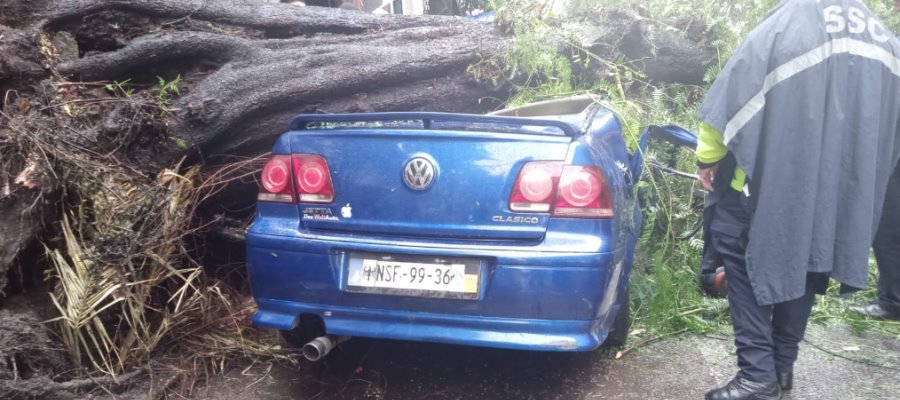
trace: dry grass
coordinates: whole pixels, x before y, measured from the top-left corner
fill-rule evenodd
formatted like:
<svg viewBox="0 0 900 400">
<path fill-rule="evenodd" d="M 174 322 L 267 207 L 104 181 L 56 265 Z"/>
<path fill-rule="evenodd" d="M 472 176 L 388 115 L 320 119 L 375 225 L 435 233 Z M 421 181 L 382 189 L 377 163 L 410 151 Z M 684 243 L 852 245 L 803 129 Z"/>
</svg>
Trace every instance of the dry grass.
<svg viewBox="0 0 900 400">
<path fill-rule="evenodd" d="M 76 206 L 64 206 L 61 223 L 64 247 L 46 250 L 54 265 L 58 283 L 52 298 L 60 313 L 60 331 L 73 361 L 78 365 L 88 362 L 96 369 L 111 375 L 121 374 L 129 366 L 146 361 L 168 333 L 189 322 L 196 314 L 206 312 L 218 299 L 209 296 L 202 280 L 203 270 L 188 254 L 182 240 L 192 209 L 190 202 L 194 188 L 192 178 L 197 169 L 189 169 L 183 176 L 166 169 L 152 185 L 142 185 L 112 174 L 102 174 L 108 179 L 105 186 L 115 188 L 119 193 L 107 193 L 103 191 L 81 192 Z"/>
</svg>

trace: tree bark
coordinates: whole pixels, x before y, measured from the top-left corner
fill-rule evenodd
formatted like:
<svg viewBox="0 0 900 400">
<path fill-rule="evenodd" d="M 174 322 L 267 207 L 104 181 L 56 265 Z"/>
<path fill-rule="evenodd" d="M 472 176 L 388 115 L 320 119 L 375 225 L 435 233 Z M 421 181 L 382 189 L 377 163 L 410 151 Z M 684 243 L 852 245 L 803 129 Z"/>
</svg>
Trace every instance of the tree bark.
<svg viewBox="0 0 900 400">
<path fill-rule="evenodd" d="M 269 37 L 289 37 L 322 33 L 357 34 L 376 31 L 388 31 L 420 26 L 429 26 L 439 20 L 429 16 L 380 16 L 364 13 L 343 11 L 331 8 L 319 7 L 298 7 L 280 3 L 272 3 L 256 0 L 144 0 L 140 1 L 124 0 L 60 0 L 47 13 L 41 24 L 46 27 L 61 23 L 102 11 L 122 11 L 151 16 L 175 19 L 189 18 L 218 23 L 258 28 L 265 31 Z"/>
<path fill-rule="evenodd" d="M 33 44 L 31 38 L 23 31 L 9 27 L 0 24 L 0 67 L 0 83 L 7 79 L 19 79 L 36 77 L 43 75 L 45 71 L 40 62 L 40 53 Z"/>
<path fill-rule="evenodd" d="M 287 126 L 291 116 L 298 113 L 418 110 L 483 113 L 501 105 L 508 89 L 472 72 L 471 66 L 485 67 L 497 76 L 510 38 L 495 26 L 454 17 L 432 16 L 381 16 L 320 7 L 302 7 L 251 0 L 142 0 L 58 0 L 48 5 L 34 26 L 45 31 L 73 31 L 83 48 L 81 57 L 57 65 L 59 73 L 77 80 L 118 81 L 153 84 L 159 76 L 169 81 L 183 77 L 182 96 L 165 105 L 167 131 L 155 146 L 131 148 L 131 156 L 152 171 L 179 159 L 187 148 L 206 156 L 218 154 L 253 154 L 264 150 Z M 643 70 L 650 81 L 700 83 L 704 72 L 705 49 L 676 30 L 663 29 L 625 11 L 589 16 L 583 20 L 587 48 L 609 59 L 628 58 L 636 69 Z M 0 79 L 39 75 L 44 72 L 39 59 L 14 56 L 23 52 L 20 47 L 7 62 L 0 61 Z M 15 46 L 30 34 L 20 31 L 9 31 L 13 40 L 0 39 L 0 50 Z M 121 112 L 113 112 L 97 129 L 121 129 Z M 115 24 L 92 16 L 116 15 Z M 221 29 L 197 28 L 201 23 L 221 25 Z M 592 74 L 603 75 L 603 67 L 595 62 Z M 621 32 L 603 28 L 604 24 L 621 28 Z"/>
<path fill-rule="evenodd" d="M 579 17 L 584 48 L 593 54 L 610 61 L 622 60 L 626 66 L 645 75 L 648 81 L 656 83 L 674 83 L 694 85 L 704 84 L 704 77 L 709 67 L 709 63 L 717 58 L 717 50 L 712 44 L 716 39 L 702 20 L 694 19 L 685 19 L 664 22 L 642 16 L 640 9 L 612 8 L 591 12 Z M 594 79 L 605 77 L 608 66 L 601 63 L 593 63 L 587 70 Z"/>
<path fill-rule="evenodd" d="M 83 80 L 123 80 L 146 74 L 147 69 L 173 71 L 167 78 L 190 75 L 192 68 L 202 65 L 204 77 L 168 107 L 167 123 L 174 140 L 182 145 L 156 148 L 154 168 L 170 163 L 182 155 L 184 146 L 199 149 L 204 155 L 262 152 L 287 126 L 291 116 L 298 113 L 415 110 L 482 113 L 500 105 L 505 88 L 475 79 L 468 71 L 471 65 L 496 62 L 503 54 L 508 43 L 503 33 L 493 26 L 457 18 L 425 16 L 381 16 L 315 7 L 303 7 L 238 0 L 181 2 L 158 0 L 137 2 L 113 0 L 79 0 L 61 2 L 39 23 L 46 28 L 65 28 L 76 19 L 94 13 L 108 11 L 141 13 L 145 17 L 201 20 L 259 29 L 262 38 L 236 37 L 221 33 L 175 30 L 141 35 L 117 50 L 88 56 L 59 65 L 59 73 Z"/>
</svg>

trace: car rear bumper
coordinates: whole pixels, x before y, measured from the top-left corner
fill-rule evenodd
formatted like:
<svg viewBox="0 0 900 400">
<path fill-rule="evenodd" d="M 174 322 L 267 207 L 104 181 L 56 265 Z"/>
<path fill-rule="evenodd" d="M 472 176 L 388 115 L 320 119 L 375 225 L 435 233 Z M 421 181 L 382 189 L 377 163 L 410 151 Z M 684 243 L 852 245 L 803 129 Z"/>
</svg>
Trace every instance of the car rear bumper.
<svg viewBox="0 0 900 400">
<path fill-rule="evenodd" d="M 279 329 L 291 329 L 300 314 L 314 314 L 322 318 L 329 334 L 427 341 L 519 349 L 583 351 L 596 348 L 604 339 L 617 309 L 617 293 L 626 283 L 626 267 L 611 253 L 541 251 L 527 247 L 478 246 L 462 247 L 419 246 L 405 242 L 379 243 L 356 241 L 322 240 L 261 234 L 252 232 L 247 237 L 247 258 L 253 292 L 259 308 L 253 320 L 257 325 Z M 483 260 L 479 292 L 477 300 L 466 300 L 353 293 L 346 290 L 347 257 L 351 251 L 398 254 L 468 257 Z"/>
<path fill-rule="evenodd" d="M 259 301 L 259 309 L 253 317 L 254 324 L 263 327 L 286 330 L 292 329 L 298 314 L 314 314 L 323 318 L 328 334 L 346 336 L 358 336 L 389 339 L 423 341 L 524 350 L 557 351 L 587 351 L 595 349 L 605 340 L 608 329 L 601 329 L 602 320 L 535 320 L 483 317 L 341 307 L 264 299 Z"/>
</svg>

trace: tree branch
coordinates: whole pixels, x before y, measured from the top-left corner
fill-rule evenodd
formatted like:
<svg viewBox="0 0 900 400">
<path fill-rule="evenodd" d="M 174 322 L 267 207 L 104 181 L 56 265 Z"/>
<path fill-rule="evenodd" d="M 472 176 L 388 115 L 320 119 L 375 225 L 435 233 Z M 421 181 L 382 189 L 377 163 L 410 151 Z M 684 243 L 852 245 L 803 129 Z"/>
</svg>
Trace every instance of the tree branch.
<svg viewBox="0 0 900 400">
<path fill-rule="evenodd" d="M 432 26 L 444 24 L 457 19 L 439 16 L 397 16 L 389 15 L 381 16 L 321 7 L 298 7 L 281 3 L 271 3 L 255 0 L 144 0 L 140 1 L 126 0 L 58 0 L 39 25 L 46 27 L 101 11 L 108 10 L 128 11 L 150 16 L 176 18 L 189 17 L 195 19 L 263 29 L 271 33 L 271 36 L 283 37 L 326 32 L 351 34 L 371 31 L 392 30 L 418 26 Z"/>
<path fill-rule="evenodd" d="M 250 40 L 205 32 L 173 32 L 147 35 L 137 38 L 118 51 L 100 54 L 64 63 L 57 69 L 64 74 L 77 74 L 83 79 L 107 79 L 118 78 L 134 70 L 173 61 L 190 59 L 195 60 L 205 59 L 222 64 L 239 56 L 246 59 L 252 58 L 254 50 Z"/>
<path fill-rule="evenodd" d="M 121 386 L 127 384 L 135 378 L 140 376 L 146 371 L 146 367 L 141 367 L 135 370 L 116 377 L 106 376 L 88 379 L 80 379 L 62 382 L 56 382 L 42 376 L 26 380 L 19 380 L 15 382 L 5 381 L 0 381 L 0 398 L 45 398 L 49 397 L 62 398 L 81 398 L 73 393 L 99 387 Z"/>
</svg>

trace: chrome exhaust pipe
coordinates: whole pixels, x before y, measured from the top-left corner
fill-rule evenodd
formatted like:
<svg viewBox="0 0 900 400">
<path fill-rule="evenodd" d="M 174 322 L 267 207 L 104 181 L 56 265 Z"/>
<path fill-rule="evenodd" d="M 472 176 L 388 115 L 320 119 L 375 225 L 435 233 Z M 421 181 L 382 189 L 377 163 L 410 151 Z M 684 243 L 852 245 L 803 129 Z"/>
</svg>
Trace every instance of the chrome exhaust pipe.
<svg viewBox="0 0 900 400">
<path fill-rule="evenodd" d="M 325 357 L 335 346 L 350 339 L 348 336 L 338 336 L 329 335 L 316 338 L 304 345 L 302 349 L 303 356 L 308 360 L 313 362 L 318 361 Z"/>
</svg>

